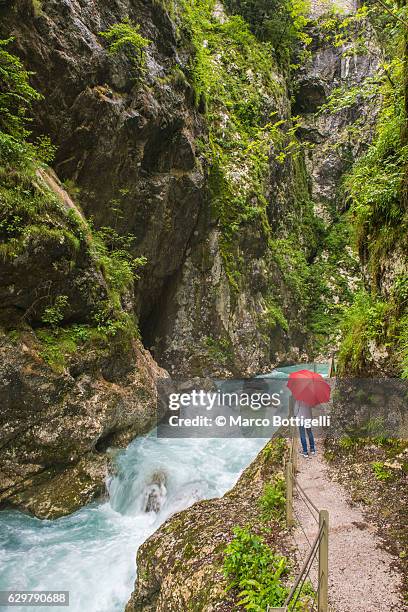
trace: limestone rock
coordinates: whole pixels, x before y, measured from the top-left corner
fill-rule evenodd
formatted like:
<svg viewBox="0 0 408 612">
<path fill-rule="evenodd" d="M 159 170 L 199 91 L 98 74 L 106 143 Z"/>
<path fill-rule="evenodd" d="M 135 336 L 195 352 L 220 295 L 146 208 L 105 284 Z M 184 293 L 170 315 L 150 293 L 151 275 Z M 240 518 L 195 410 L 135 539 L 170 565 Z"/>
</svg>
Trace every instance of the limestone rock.
<svg viewBox="0 0 408 612">
<path fill-rule="evenodd" d="M 0 400 L 2 407 L 0 422 L 2 454 L 0 464 L 0 503 L 30 510 L 39 517 L 53 518 L 73 511 L 102 493 L 107 469 L 107 448 L 115 445 L 124 446 L 136 436 L 149 431 L 155 422 L 156 414 L 155 378 L 167 376 L 154 362 L 138 341 L 131 343 L 126 339 L 117 338 L 111 343 L 90 343 L 69 359 L 64 371 L 55 371 L 41 358 L 41 348 L 33 332 L 26 332 L 20 339 L 11 341 L 5 333 L 0 335 Z"/>
</svg>

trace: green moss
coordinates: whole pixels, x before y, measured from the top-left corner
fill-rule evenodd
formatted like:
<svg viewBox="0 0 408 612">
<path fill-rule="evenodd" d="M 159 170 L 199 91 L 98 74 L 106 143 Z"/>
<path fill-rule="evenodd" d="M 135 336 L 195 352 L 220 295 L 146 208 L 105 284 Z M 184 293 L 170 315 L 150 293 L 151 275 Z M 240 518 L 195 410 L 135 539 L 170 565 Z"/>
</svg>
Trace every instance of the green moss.
<svg viewBox="0 0 408 612">
<path fill-rule="evenodd" d="M 183 4 L 182 23 L 182 34 L 190 40 L 195 52 L 189 68 L 190 78 L 194 88 L 197 106 L 206 103 L 209 132 L 208 142 L 202 143 L 209 165 L 213 217 L 218 219 L 222 235 L 220 245 L 228 277 L 233 288 L 238 290 L 243 263 L 239 255 L 238 236 L 242 226 L 257 223 L 266 233 L 270 230 L 266 212 L 267 203 L 265 195 L 268 172 L 268 152 L 277 133 L 272 115 L 271 97 L 283 96 L 283 86 L 274 73 L 270 45 L 258 41 L 250 31 L 248 26 L 241 17 L 226 17 L 223 22 L 214 16 L 214 1 L 198 2 L 194 0 L 185 0 Z"/>
<path fill-rule="evenodd" d="M 54 327 L 54 329 L 45 328 L 36 330 L 36 336 L 40 343 L 40 347 L 39 352 L 43 359 L 57 372 L 62 372 L 66 366 L 67 358 L 71 355 L 76 353 L 80 349 L 82 350 L 90 341 L 93 345 L 106 346 L 107 341 L 107 337 L 98 330 L 88 325 L 75 324 L 75 325 L 64 327 Z"/>
<path fill-rule="evenodd" d="M 88 350 L 93 357 L 105 355 L 107 351 L 111 351 L 113 339 L 122 352 L 126 352 L 131 348 L 132 340 L 138 336 L 137 326 L 130 315 L 124 315 L 120 317 L 112 315 L 112 320 L 104 321 L 96 325 L 86 324 L 77 324 L 62 326 L 60 318 L 52 322 L 50 326 L 37 329 L 35 334 L 39 344 L 38 350 L 40 355 L 49 366 L 56 372 L 63 372 L 70 360 L 80 350 L 84 355 Z M 49 319 L 45 323 L 50 324 Z"/>
<path fill-rule="evenodd" d="M 231 344 L 231 341 L 228 337 L 216 339 L 212 337 L 206 337 L 203 342 L 206 351 L 211 360 L 222 365 L 227 365 L 232 362 L 234 357 L 233 348 Z"/>
</svg>

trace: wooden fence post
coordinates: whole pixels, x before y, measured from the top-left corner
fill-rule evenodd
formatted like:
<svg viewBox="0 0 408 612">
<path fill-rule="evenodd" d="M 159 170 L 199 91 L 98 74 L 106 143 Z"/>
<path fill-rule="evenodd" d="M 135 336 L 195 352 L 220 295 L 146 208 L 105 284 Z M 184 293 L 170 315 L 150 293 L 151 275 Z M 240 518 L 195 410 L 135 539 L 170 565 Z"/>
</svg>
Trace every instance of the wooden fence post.
<svg viewBox="0 0 408 612">
<path fill-rule="evenodd" d="M 289 396 L 288 407 L 288 416 L 289 418 L 293 416 L 294 416 L 294 399 L 292 395 Z"/>
<path fill-rule="evenodd" d="M 293 433 L 292 445 L 293 449 L 293 456 L 292 463 L 293 471 L 293 475 L 295 475 L 297 471 L 298 455 L 296 441 L 295 434 Z"/>
<path fill-rule="evenodd" d="M 285 476 L 286 484 L 286 523 L 287 527 L 291 527 L 294 525 L 293 514 L 293 465 L 290 460 L 286 465 L 286 478 Z"/>
<path fill-rule="evenodd" d="M 327 510 L 321 510 L 319 513 L 319 530 L 322 530 L 321 539 L 319 549 L 318 587 L 318 612 L 328 612 L 328 548 L 329 526 L 329 514 Z"/>
<path fill-rule="evenodd" d="M 296 474 L 297 469 L 296 434 L 296 427 L 292 425 L 291 430 L 291 458 L 293 470 L 293 474 Z M 288 411 L 288 417 L 290 418 L 294 416 L 294 399 L 292 395 L 289 396 Z"/>
<path fill-rule="evenodd" d="M 331 378 L 335 376 L 336 374 L 336 370 L 334 356 L 333 354 L 329 361 L 329 370 L 328 377 Z"/>
</svg>

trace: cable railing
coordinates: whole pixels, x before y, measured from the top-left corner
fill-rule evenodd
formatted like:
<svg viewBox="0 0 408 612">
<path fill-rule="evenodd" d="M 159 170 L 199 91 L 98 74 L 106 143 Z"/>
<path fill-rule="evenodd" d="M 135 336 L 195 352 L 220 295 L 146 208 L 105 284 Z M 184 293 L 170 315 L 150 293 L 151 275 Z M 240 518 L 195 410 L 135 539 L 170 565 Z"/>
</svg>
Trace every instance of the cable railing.
<svg viewBox="0 0 408 612">
<path fill-rule="evenodd" d="M 288 458 L 285 468 L 286 494 L 286 524 L 289 529 L 297 523 L 303 534 L 307 547 L 307 551 L 301 567 L 282 607 L 274 608 L 268 606 L 267 610 L 272 611 L 291 612 L 295 610 L 298 602 L 302 601 L 302 610 L 309 610 L 309 612 L 328 612 L 328 549 L 329 527 L 329 514 L 327 510 L 319 509 L 300 484 L 297 478 L 297 444 L 294 429 L 292 433 L 289 449 Z M 316 533 L 313 539 L 308 536 L 300 518 L 297 513 L 293 503 L 294 491 L 316 524 Z M 317 564 L 317 585 L 313 586 L 311 575 L 312 568 Z M 289 404 L 289 416 L 293 415 L 293 402 L 291 397 Z M 305 601 L 306 596 L 309 596 L 310 602 Z M 310 595 L 310 586 L 313 587 L 312 595 Z M 306 594 L 306 584 L 309 588 Z"/>
</svg>

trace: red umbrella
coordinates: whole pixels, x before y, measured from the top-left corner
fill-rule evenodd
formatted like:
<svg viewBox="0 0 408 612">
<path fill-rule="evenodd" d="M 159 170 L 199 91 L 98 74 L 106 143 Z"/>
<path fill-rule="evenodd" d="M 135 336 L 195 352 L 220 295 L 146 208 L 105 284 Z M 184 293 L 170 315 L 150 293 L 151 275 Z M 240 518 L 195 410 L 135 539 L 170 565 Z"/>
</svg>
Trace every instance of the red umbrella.
<svg viewBox="0 0 408 612">
<path fill-rule="evenodd" d="M 327 402 L 330 398 L 330 387 L 320 374 L 305 369 L 290 374 L 287 385 L 295 399 L 303 402 L 311 406 Z"/>
</svg>

